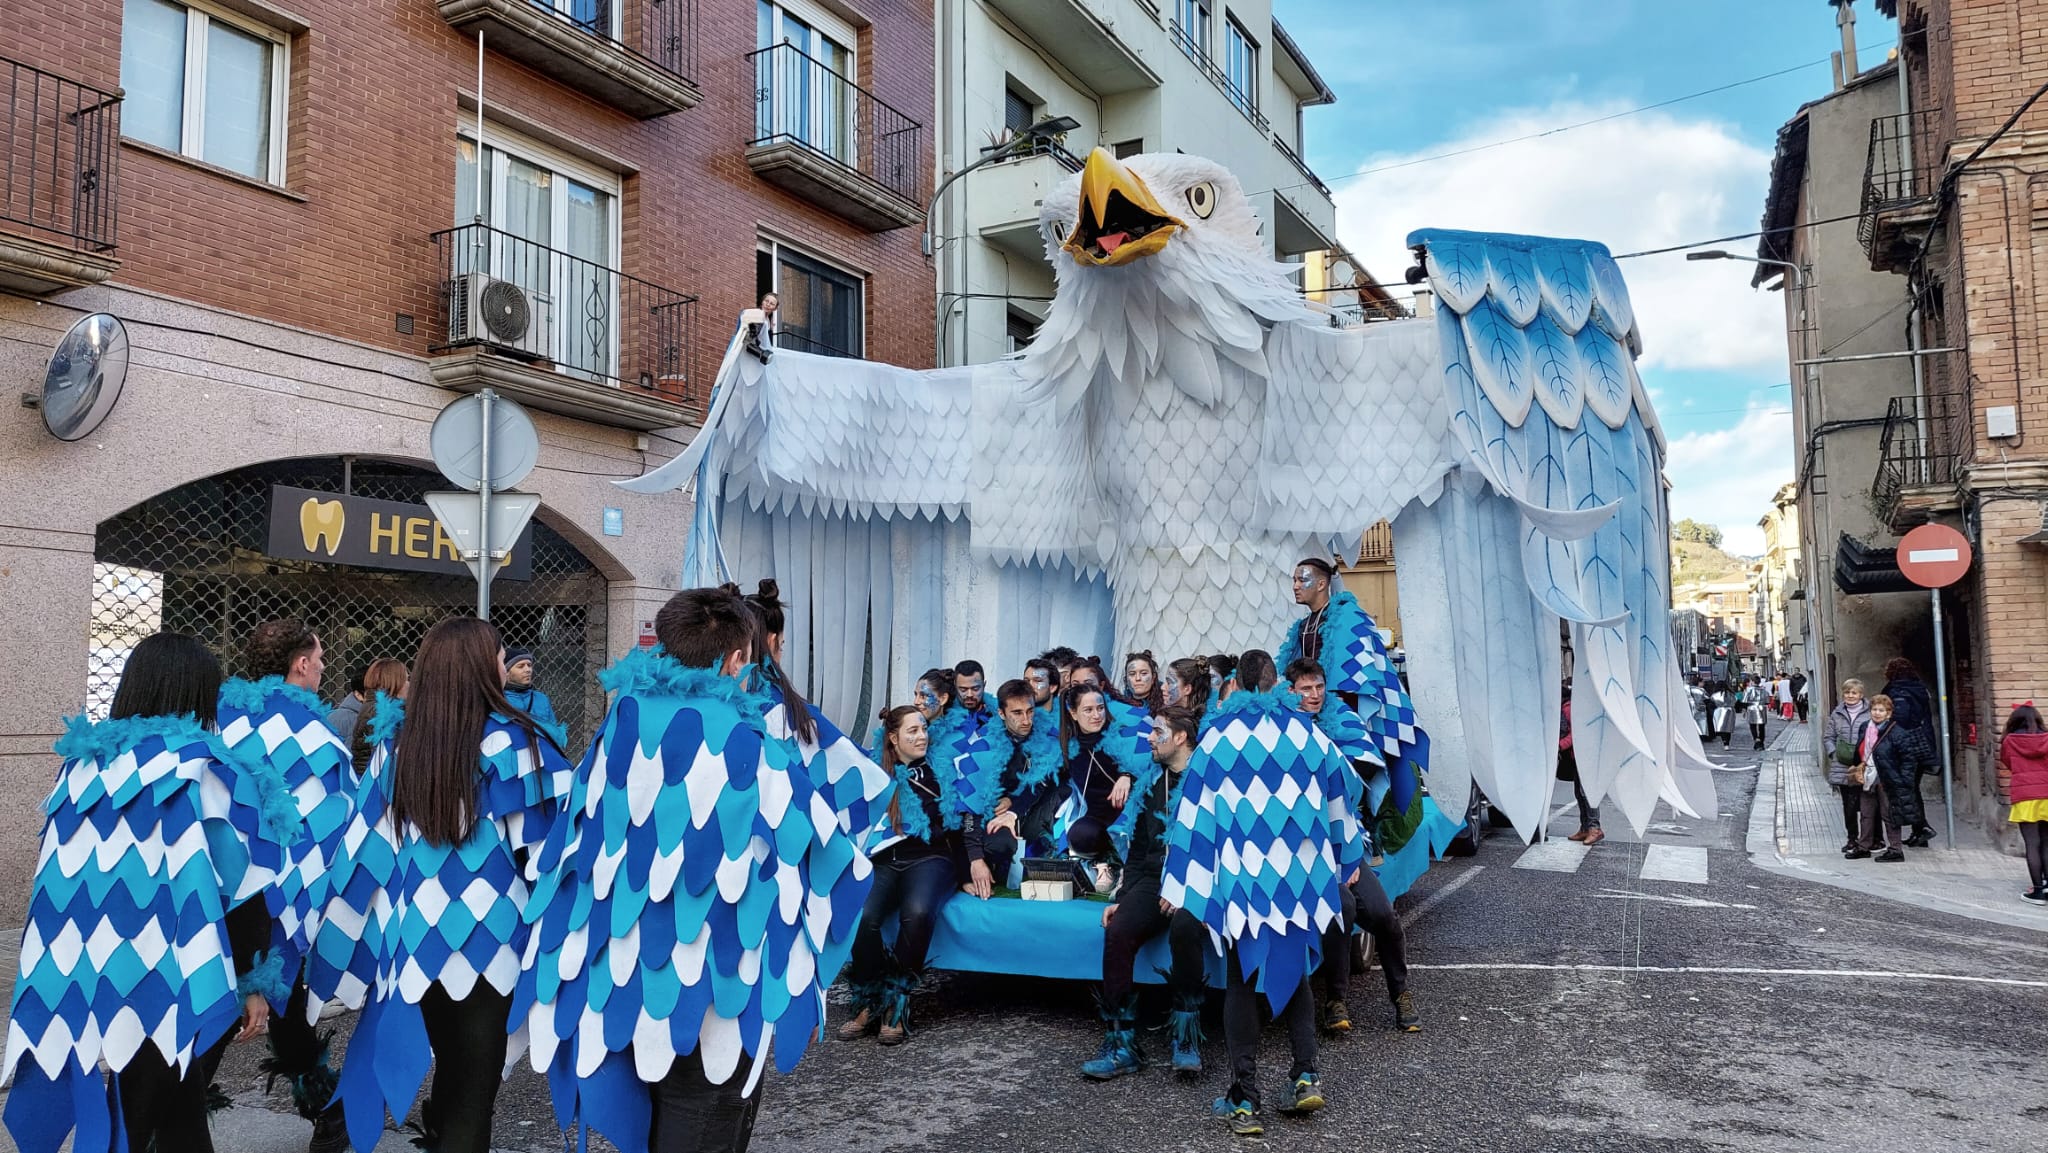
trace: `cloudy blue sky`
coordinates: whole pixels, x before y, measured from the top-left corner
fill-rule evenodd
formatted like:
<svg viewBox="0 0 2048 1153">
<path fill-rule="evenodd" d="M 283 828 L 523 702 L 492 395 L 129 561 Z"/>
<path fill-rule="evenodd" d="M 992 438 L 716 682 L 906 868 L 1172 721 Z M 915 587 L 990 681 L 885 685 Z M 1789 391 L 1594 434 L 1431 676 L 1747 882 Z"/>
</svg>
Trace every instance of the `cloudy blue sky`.
<svg viewBox="0 0 2048 1153">
<path fill-rule="evenodd" d="M 1400 241 L 1410 229 L 1428 225 L 1596 238 L 1621 253 L 1752 231 L 1758 227 L 1776 130 L 1803 101 L 1825 94 L 1832 82 L 1827 58 L 1840 41 L 1826 0 L 1275 0 L 1275 11 L 1339 97 L 1337 105 L 1308 112 L 1306 158 L 1336 193 L 1341 237 L 1381 279 L 1397 280 L 1408 262 Z M 1644 336 L 1643 372 L 1670 438 L 1673 515 L 1721 524 L 1732 551 L 1759 551 L 1758 519 L 1794 467 L 1781 304 L 1777 294 L 1749 289 L 1752 266 L 1730 262 L 1689 262 L 1675 255 L 1623 261 Z M 1443 159 L 1428 159 L 1786 70 L 1787 74 L 1572 131 Z M 1897 32 L 1869 0 L 1857 0 L 1858 38 L 1864 67 L 1883 62 Z M 1751 255 L 1754 239 L 1724 246 Z"/>
</svg>

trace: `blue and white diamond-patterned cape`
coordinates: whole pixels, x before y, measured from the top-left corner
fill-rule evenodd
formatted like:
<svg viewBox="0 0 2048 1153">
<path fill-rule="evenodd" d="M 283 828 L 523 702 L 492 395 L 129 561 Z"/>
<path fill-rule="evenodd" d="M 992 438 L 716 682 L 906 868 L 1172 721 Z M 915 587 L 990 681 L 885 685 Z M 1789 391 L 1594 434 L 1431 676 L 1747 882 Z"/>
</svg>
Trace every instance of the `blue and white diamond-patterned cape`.
<svg viewBox="0 0 2048 1153">
<path fill-rule="evenodd" d="M 1417 723 L 1414 704 L 1390 661 L 1380 629 L 1349 590 L 1333 589 L 1321 622 L 1319 656 L 1330 691 L 1356 694 L 1358 701 L 1357 712 L 1377 746 L 1396 805 L 1405 811 L 1418 788 L 1421 773 L 1428 771 L 1430 744 L 1428 733 Z M 1300 635 L 1307 622 L 1305 617 L 1292 625 L 1274 660 L 1282 670 L 1302 653 Z"/>
<path fill-rule="evenodd" d="M 696 1053 L 714 1084 L 734 1077 L 747 1057 L 750 1090 L 774 1041 L 778 1068 L 792 1070 L 825 1018 L 824 990 L 836 974 L 823 967 L 845 957 L 872 879 L 856 835 L 877 809 L 885 786 L 833 739 L 842 784 L 857 780 L 867 816 L 851 821 L 833 806 L 839 787 L 812 774 L 833 763 L 769 733 L 761 695 L 713 669 L 692 669 L 655 650 L 631 653 L 599 677 L 616 699 L 575 777 L 568 804 L 534 860 L 539 877 L 527 911 L 533 930 L 512 1016 L 528 1028 L 531 1061 L 549 1077 L 558 1121 L 566 1128 L 595 1127 L 628 1153 L 645 1151 L 652 1109 L 647 1085 L 663 1077 L 678 1057 Z"/>
<path fill-rule="evenodd" d="M 386 1113 L 401 1120 L 408 1116 L 432 1058 L 419 1002 L 437 984 L 453 1001 L 467 998 L 480 983 L 507 997 L 516 989 L 529 929 L 524 917 L 529 890 L 521 861 L 545 838 L 568 791 L 573 768 L 548 734 L 535 732 L 510 717 L 492 712 L 479 740 L 475 827 L 461 845 L 432 845 L 409 822 L 401 826 L 390 810 L 396 774 L 405 770 L 394 755 L 403 706 L 384 697 L 375 715 L 378 752 L 357 793 L 355 825 L 375 827 L 378 840 L 397 847 L 392 867 L 382 880 L 383 901 L 371 936 L 376 966 L 370 997 L 351 1036 L 337 1090 L 355 1147 L 374 1147 L 383 1131 Z M 323 939 L 337 928 L 331 919 L 322 928 Z"/>
<path fill-rule="evenodd" d="M 131 717 L 94 724 L 74 717 L 55 747 L 65 761 L 44 807 L 46 819 L 27 915 L 0 1079 L 15 1078 L 5 1111 L 6 1124 L 24 1153 L 53 1153 L 75 1127 L 75 1150 L 96 1152 L 125 1145 L 99 1064 L 120 1072 L 145 1043 L 181 1072 L 235 1026 L 246 992 L 263 992 L 281 1012 L 290 988 L 276 959 L 238 980 L 224 917 L 237 904 L 263 896 L 297 865 L 304 827 L 284 781 L 268 763 L 227 746 L 190 717 Z"/>
<path fill-rule="evenodd" d="M 1347 782 L 1351 772 L 1336 747 L 1297 706 L 1299 699 L 1283 690 L 1239 691 L 1214 710 L 1182 780 L 1177 808 L 1170 823 L 1161 898 L 1204 922 L 1219 949 L 1236 948 L 1241 969 L 1277 1014 L 1321 960 L 1321 934 L 1342 915 L 1339 887 L 1363 864 L 1363 845 Z"/>
<path fill-rule="evenodd" d="M 279 922 L 288 975 L 299 970 L 298 942 L 309 941 L 319 933 L 319 907 L 325 903 L 328 866 L 352 817 L 356 784 L 352 757 L 345 743 L 324 723 L 328 707 L 312 692 L 272 675 L 255 682 L 231 677 L 220 689 L 216 716 L 222 742 L 238 753 L 263 759 L 282 777 L 303 820 L 308 841 L 273 893 L 270 902 Z"/>
</svg>

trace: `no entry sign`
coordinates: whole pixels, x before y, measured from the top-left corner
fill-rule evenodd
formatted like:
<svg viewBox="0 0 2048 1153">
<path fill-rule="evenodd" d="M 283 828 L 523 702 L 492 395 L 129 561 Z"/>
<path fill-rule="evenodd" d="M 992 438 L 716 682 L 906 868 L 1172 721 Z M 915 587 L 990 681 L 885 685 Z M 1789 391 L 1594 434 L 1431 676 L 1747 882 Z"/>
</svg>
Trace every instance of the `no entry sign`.
<svg viewBox="0 0 2048 1153">
<path fill-rule="evenodd" d="M 1902 573 L 1914 584 L 1935 590 L 1953 584 L 1967 572 L 1972 560 L 1972 551 L 1966 538 L 1955 529 L 1940 524 L 1926 524 L 1911 530 L 1900 542 L 1897 549 L 1897 562 Z"/>
</svg>

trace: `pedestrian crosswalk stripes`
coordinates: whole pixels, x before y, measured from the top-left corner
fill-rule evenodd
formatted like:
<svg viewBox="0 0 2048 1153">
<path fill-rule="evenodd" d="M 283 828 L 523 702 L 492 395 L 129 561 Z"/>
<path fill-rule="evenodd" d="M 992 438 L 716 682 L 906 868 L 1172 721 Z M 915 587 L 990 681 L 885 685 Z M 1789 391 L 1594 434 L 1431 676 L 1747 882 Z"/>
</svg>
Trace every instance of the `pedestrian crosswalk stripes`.
<svg viewBox="0 0 2048 1153">
<path fill-rule="evenodd" d="M 1560 839 L 1548 839 L 1531 844 L 1514 863 L 1514 868 L 1567 873 L 1576 873 L 1589 851 L 1589 847 L 1581 843 Z"/>
<path fill-rule="evenodd" d="M 1653 844 L 1648 847 L 1639 877 L 1647 881 L 1663 881 L 1705 885 L 1708 880 L 1708 854 L 1705 848 Z"/>
<path fill-rule="evenodd" d="M 1703 847 L 1651 844 L 1646 847 L 1638 873 L 1640 880 L 1703 885 L 1708 883 L 1708 850 Z M 1589 846 L 1563 839 L 1552 838 L 1537 842 L 1527 847 L 1514 862 L 1513 868 L 1561 873 L 1578 873 L 1591 852 Z"/>
</svg>

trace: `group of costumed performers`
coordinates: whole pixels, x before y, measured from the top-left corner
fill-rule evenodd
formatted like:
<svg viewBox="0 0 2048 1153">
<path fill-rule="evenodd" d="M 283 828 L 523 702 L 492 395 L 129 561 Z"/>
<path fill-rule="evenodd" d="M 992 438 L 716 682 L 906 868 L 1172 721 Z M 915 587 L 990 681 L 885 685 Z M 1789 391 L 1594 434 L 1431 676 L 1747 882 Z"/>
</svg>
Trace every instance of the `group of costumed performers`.
<svg viewBox="0 0 2048 1153">
<path fill-rule="evenodd" d="M 374 1148 L 390 1119 L 418 1114 L 428 1149 L 483 1153 L 501 1076 L 523 1056 L 548 1077 L 559 1124 L 577 1136 L 593 1128 L 629 1153 L 743 1148 L 752 1131 L 766 1061 L 791 1071 L 826 1020 L 824 991 L 844 969 L 855 1010 L 838 1035 L 901 1044 L 941 909 L 957 893 L 985 900 L 1016 885 L 1024 857 L 1061 854 L 1089 863 L 1102 893 L 1104 1042 L 1082 1074 L 1106 1080 L 1142 1069 L 1134 970 L 1141 947 L 1166 935 L 1173 1070 L 1199 1073 L 1207 966 L 1221 958 L 1231 1085 L 1215 1108 L 1238 1133 L 1258 1131 L 1257 996 L 1286 1023 L 1295 1052 L 1288 1108 L 1320 1107 L 1316 1029 L 1344 1030 L 1356 928 L 1376 938 L 1401 1029 L 1420 1028 L 1407 995 L 1399 925 L 1369 866 L 1360 826 L 1387 793 L 1406 805 L 1428 749 L 1373 623 L 1321 561 L 1297 566 L 1296 595 L 1311 612 L 1284 640 L 1285 684 L 1266 652 L 1173 659 L 1130 653 L 1115 688 L 1097 658 L 1054 648 L 989 694 L 978 662 L 927 671 L 911 705 L 886 709 L 872 759 L 800 697 L 780 670 L 783 613 L 775 583 L 680 592 L 656 615 L 657 648 L 634 651 L 598 676 L 612 703 L 580 764 L 566 757 L 559 727 L 513 703 L 505 648 L 488 622 L 450 618 L 428 631 L 410 671 L 361 710 L 358 757 L 324 722 L 320 639 L 295 621 L 267 621 L 249 641 L 245 664 L 258 680 L 228 680 L 198 640 L 160 633 L 134 650 L 107 721 L 74 721 L 61 742 L 8 1033 L 6 1122 L 23 1150 L 207 1149 L 210 1078 L 230 1040 L 269 1034 L 269 1070 L 313 1123 L 313 1153 Z M 329 1003 L 362 1010 L 338 1075 L 315 1023 Z M 1325 981 L 1320 1023 L 1308 978 Z"/>
</svg>

